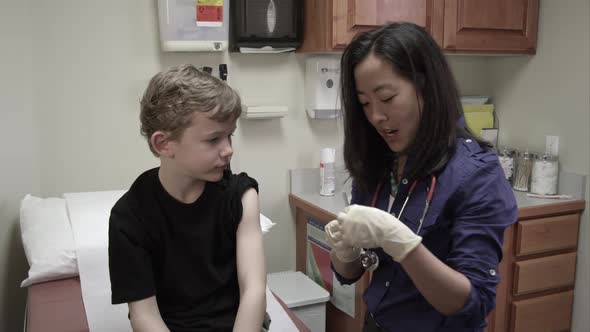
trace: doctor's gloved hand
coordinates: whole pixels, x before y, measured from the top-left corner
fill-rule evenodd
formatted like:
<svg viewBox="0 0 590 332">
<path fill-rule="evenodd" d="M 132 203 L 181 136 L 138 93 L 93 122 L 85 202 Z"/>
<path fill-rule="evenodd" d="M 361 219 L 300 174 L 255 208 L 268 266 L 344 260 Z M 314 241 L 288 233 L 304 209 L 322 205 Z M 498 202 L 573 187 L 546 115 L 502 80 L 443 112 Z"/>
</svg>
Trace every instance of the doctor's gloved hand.
<svg viewBox="0 0 590 332">
<path fill-rule="evenodd" d="M 343 241 L 349 245 L 364 248 L 373 248 L 380 247 L 397 262 L 401 262 L 405 257 L 421 243 L 422 238 L 414 233 L 404 224 L 399 220 L 390 214 L 386 212 L 376 208 L 357 205 L 351 205 L 338 214 L 338 219 Z"/>
<path fill-rule="evenodd" d="M 332 249 L 332 250 L 338 259 L 339 260 L 344 263 L 349 263 L 359 259 L 360 255 L 360 248 L 356 248 L 348 245 L 343 242 L 342 238 L 341 227 L 338 220 L 333 220 L 325 226 L 326 240 Z"/>
</svg>

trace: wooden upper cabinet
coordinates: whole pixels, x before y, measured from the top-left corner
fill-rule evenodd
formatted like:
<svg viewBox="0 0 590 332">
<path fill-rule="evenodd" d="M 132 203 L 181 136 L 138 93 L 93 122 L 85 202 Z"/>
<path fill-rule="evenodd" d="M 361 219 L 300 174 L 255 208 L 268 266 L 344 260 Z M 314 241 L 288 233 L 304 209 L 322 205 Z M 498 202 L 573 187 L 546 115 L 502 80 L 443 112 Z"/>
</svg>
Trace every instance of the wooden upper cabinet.
<svg viewBox="0 0 590 332">
<path fill-rule="evenodd" d="M 305 0 L 305 23 L 304 41 L 299 51 L 312 52 L 338 51 L 344 49 L 357 32 L 369 30 L 389 22 L 404 21 L 412 22 L 422 26 L 430 31 L 432 4 L 433 0 Z"/>
<path fill-rule="evenodd" d="M 412 22 L 428 29 L 429 18 L 427 4 L 428 0 L 333 0 L 335 17 L 334 21 L 332 46 L 335 48 L 344 48 L 356 33 L 365 30 L 373 29 L 389 22 L 396 22 L 403 21 Z"/>
<path fill-rule="evenodd" d="M 448 51 L 486 53 L 535 53 L 536 47 L 538 20 L 539 0 L 444 0 L 444 34 L 442 46 Z"/>
<path fill-rule="evenodd" d="M 304 0 L 305 10 L 304 27 L 304 40 L 299 52 L 318 52 L 341 51 L 358 32 L 369 30 L 389 22 L 413 22 L 425 28 L 446 52 L 469 53 L 535 53 L 537 36 L 539 0 Z"/>
</svg>

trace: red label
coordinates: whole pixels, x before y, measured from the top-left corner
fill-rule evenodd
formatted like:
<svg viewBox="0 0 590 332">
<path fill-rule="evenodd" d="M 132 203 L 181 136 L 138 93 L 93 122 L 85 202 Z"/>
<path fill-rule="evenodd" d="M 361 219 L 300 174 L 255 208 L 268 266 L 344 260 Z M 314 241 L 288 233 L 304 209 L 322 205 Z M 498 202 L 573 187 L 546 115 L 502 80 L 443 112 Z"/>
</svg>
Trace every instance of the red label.
<svg viewBox="0 0 590 332">
<path fill-rule="evenodd" d="M 213 6 L 201 5 L 197 5 L 196 10 L 197 21 L 204 22 L 223 22 L 223 6 Z"/>
</svg>

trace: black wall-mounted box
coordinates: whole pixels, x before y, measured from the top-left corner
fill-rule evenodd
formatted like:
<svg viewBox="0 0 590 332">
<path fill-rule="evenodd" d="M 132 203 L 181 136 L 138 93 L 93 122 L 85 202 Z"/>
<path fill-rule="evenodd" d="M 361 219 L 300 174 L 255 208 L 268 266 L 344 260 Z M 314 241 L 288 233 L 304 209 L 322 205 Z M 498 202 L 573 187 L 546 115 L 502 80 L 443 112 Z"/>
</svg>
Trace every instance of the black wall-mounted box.
<svg viewBox="0 0 590 332">
<path fill-rule="evenodd" d="M 241 48 L 260 48 L 268 46 L 275 48 L 296 48 L 301 45 L 303 37 L 303 0 L 231 0 L 230 5 L 230 19 L 229 50 L 235 52 L 239 52 Z"/>
</svg>

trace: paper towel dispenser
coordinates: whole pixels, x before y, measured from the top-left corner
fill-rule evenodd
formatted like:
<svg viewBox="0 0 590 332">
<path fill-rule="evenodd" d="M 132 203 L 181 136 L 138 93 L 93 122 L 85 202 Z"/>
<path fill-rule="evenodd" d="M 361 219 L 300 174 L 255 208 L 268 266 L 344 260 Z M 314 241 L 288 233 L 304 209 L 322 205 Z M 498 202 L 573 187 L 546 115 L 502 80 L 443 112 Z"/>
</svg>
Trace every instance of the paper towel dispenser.
<svg viewBox="0 0 590 332">
<path fill-rule="evenodd" d="M 293 50 L 301 45 L 303 36 L 303 0 L 231 0 L 230 7 L 230 36 L 229 47 L 230 51 L 253 52 L 258 51 L 262 53 L 267 52 L 275 53 L 282 49 Z"/>
</svg>

